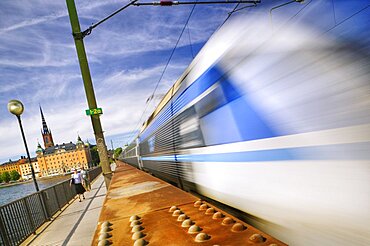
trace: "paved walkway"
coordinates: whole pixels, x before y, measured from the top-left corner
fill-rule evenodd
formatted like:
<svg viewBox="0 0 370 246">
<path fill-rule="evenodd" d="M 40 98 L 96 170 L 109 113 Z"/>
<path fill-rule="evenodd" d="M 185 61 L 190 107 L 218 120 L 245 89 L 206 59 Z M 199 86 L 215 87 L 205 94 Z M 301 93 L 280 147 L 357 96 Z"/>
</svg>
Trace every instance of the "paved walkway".
<svg viewBox="0 0 370 246">
<path fill-rule="evenodd" d="M 29 245 L 45 246 L 48 245 L 53 246 L 58 245 L 67 246 L 65 245 L 76 246 L 80 246 L 91 245 L 92 240 L 95 232 L 100 213 L 106 194 L 106 189 L 103 176 L 101 174 L 92 185 L 92 190 L 84 194 L 86 199 L 81 202 L 77 199 L 73 202 L 38 235 L 36 237 Z"/>
</svg>

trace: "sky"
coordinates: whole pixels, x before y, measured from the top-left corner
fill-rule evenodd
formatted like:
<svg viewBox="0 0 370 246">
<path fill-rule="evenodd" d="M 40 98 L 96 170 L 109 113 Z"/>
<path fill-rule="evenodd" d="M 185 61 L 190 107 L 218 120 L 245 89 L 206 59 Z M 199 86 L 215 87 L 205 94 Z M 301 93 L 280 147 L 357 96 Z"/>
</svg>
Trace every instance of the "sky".
<svg viewBox="0 0 370 246">
<path fill-rule="evenodd" d="M 25 110 L 21 117 L 31 155 L 34 156 L 38 141 L 43 145 L 40 129 L 41 121 L 39 105 L 41 105 L 47 123 L 52 132 L 55 143 L 76 142 L 78 133 L 84 141 L 95 142 L 90 119 L 84 112 L 88 108 L 65 1 L 46 1 L 42 0 L 24 1 L 2 0 L 0 6 L 0 163 L 25 155 L 25 151 L 16 117 L 7 111 L 7 102 L 12 99 L 17 99 L 23 102 Z M 142 115 L 148 99 L 152 94 L 191 11 L 193 6 L 161 7 L 146 6 L 138 7 L 130 7 L 94 29 L 91 35 L 84 39 L 87 54 L 98 106 L 104 110 L 101 120 L 108 147 L 113 143 L 114 148 L 124 145 L 150 113 L 163 95 L 187 67 L 193 58 L 234 6 L 230 5 L 196 6 L 187 27 L 159 84 L 154 97 L 148 104 L 146 112 Z M 128 3 L 116 0 L 77 0 L 76 4 L 82 31 Z"/>
<path fill-rule="evenodd" d="M 219 5 L 197 5 L 191 15 L 188 23 L 166 70 L 164 70 L 177 41 L 192 10 L 193 5 L 184 5 L 169 7 L 147 6 L 131 6 L 97 27 L 84 41 L 98 106 L 104 110 L 101 120 L 108 147 L 113 143 L 114 148 L 127 144 L 135 135 L 140 126 L 151 113 L 164 94 L 184 71 L 209 38 L 225 20 L 236 4 L 223 4 Z M 88 107 L 78 62 L 65 1 L 37 0 L 27 1 L 1 0 L 0 6 L 0 163 L 18 159 L 25 151 L 16 117 L 7 111 L 8 100 L 15 99 L 22 101 L 25 107 L 22 120 L 31 156 L 34 156 L 38 141 L 43 145 L 39 105 L 41 105 L 48 126 L 51 130 L 55 144 L 76 142 L 79 134 L 84 141 L 95 143 L 91 122 L 85 111 Z M 107 0 L 75 0 L 82 31 L 125 5 L 129 1 Z M 353 8 L 344 5 L 346 12 L 337 11 L 334 19 L 338 23 L 370 3 L 365 0 L 356 0 Z M 302 9 L 315 11 L 315 0 L 305 2 L 312 5 L 305 9 L 305 4 L 293 3 L 279 13 L 289 13 L 288 17 L 299 14 Z M 316 1 L 327 5 L 328 12 L 336 8 L 332 1 Z M 234 13 L 230 19 L 238 15 L 246 14 L 253 8 L 248 8 Z M 288 2 L 287 1 L 262 1 L 270 4 L 270 8 L 276 4 Z M 327 18 L 333 20 L 333 15 L 321 14 Z M 158 87 L 152 100 L 148 100 L 154 92 L 158 83 Z M 343 5 L 347 2 L 335 0 Z M 257 6 L 253 11 L 260 11 Z M 368 9 L 361 14 L 368 14 Z M 316 22 L 320 26 L 321 20 Z"/>
</svg>

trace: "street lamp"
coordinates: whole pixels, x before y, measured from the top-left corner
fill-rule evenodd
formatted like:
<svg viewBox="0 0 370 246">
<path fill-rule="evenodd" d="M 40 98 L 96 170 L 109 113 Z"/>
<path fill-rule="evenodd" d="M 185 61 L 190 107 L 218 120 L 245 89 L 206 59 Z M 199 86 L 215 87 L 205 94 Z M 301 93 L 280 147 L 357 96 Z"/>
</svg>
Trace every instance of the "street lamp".
<svg viewBox="0 0 370 246">
<path fill-rule="evenodd" d="M 8 103 L 8 111 L 16 116 L 18 120 L 21 131 L 22 136 L 25 147 L 27 154 L 28 160 L 30 165 L 32 176 L 36 190 L 38 193 L 39 189 L 36 179 L 34 170 L 32 164 L 29 152 L 27 145 L 26 140 L 23 129 L 20 116 L 23 112 L 24 111 L 24 107 L 22 103 L 20 101 L 16 100 L 10 100 Z"/>
</svg>

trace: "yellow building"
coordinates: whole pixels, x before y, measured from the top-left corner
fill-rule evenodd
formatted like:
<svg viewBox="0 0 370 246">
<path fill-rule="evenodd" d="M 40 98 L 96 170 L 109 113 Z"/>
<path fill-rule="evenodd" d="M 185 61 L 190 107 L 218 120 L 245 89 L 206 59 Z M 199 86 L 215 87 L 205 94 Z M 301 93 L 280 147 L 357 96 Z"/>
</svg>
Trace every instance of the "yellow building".
<svg viewBox="0 0 370 246">
<path fill-rule="evenodd" d="M 88 168 L 91 163 L 91 158 L 90 149 L 88 144 L 84 144 L 80 137 L 78 135 L 78 140 L 76 144 L 71 142 L 53 146 L 43 149 L 39 143 L 38 147 L 36 151 L 37 156 L 37 160 L 41 176 L 45 176 L 63 174 L 70 171 L 74 168 L 82 168 L 80 167 Z"/>
<path fill-rule="evenodd" d="M 28 159 L 27 160 L 25 156 L 21 156 L 20 160 L 14 161 L 9 160 L 9 162 L 4 163 L 0 165 L 0 173 L 7 172 L 11 173 L 10 172 L 14 170 L 18 172 L 21 176 L 22 179 L 28 179 L 32 178 L 31 168 L 30 167 Z M 31 162 L 35 172 L 36 177 L 38 177 L 38 173 L 40 172 L 37 161 L 37 158 L 31 158 Z"/>
<path fill-rule="evenodd" d="M 19 173 L 20 173 L 19 164 L 18 166 L 18 161 L 15 161 L 9 160 L 9 162 L 4 163 L 0 164 L 0 173 L 6 172 L 10 172 L 9 173 L 14 170 L 15 170 Z"/>
<path fill-rule="evenodd" d="M 21 178 L 24 179 L 31 179 L 32 177 L 31 167 L 30 167 L 28 159 L 27 160 L 25 156 L 22 156 L 20 160 L 18 160 L 18 164 L 20 172 Z M 35 174 L 36 177 L 39 177 L 40 171 L 36 156 L 35 158 L 31 158 L 31 163 L 33 167 Z"/>
<path fill-rule="evenodd" d="M 52 134 L 50 129 L 47 125 L 41 106 L 40 105 L 40 109 L 42 124 L 41 132 L 44 144 L 45 149 L 44 150 L 39 143 L 36 151 L 38 167 L 39 167 L 40 176 L 45 176 L 63 174 L 67 172 L 70 172 L 72 168 L 82 168 L 80 167 L 88 168 L 91 163 L 91 159 L 90 148 L 89 143 L 85 145 L 79 135 L 76 144 L 72 143 L 72 142 L 59 145 L 58 144 L 54 145 Z"/>
</svg>

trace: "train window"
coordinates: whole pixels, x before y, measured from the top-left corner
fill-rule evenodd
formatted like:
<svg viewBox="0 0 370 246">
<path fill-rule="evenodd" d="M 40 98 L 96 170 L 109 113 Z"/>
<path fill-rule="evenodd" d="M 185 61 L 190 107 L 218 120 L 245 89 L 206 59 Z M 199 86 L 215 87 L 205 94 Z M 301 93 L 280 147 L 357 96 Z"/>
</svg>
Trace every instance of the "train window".
<svg viewBox="0 0 370 246">
<path fill-rule="evenodd" d="M 199 122 L 197 118 L 198 117 L 193 116 L 188 119 L 185 120 L 180 124 L 179 131 L 181 138 L 181 142 L 179 146 L 181 148 L 186 148 L 193 147 L 201 145 L 202 142 L 199 136 L 200 133 L 199 128 Z"/>
<path fill-rule="evenodd" d="M 148 141 L 149 150 L 150 152 L 154 152 L 155 146 L 155 136 L 153 136 L 149 138 Z"/>
<path fill-rule="evenodd" d="M 178 123 L 174 125 L 175 129 L 175 131 L 179 136 L 180 141 L 177 147 L 180 149 L 183 149 L 193 147 L 199 147 L 204 145 L 203 142 L 203 138 L 202 134 L 200 130 L 199 118 L 194 108 L 195 107 L 191 107 L 179 115 L 178 115 L 174 121 L 174 122 L 178 122 Z"/>
</svg>

